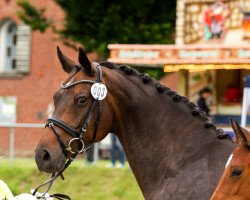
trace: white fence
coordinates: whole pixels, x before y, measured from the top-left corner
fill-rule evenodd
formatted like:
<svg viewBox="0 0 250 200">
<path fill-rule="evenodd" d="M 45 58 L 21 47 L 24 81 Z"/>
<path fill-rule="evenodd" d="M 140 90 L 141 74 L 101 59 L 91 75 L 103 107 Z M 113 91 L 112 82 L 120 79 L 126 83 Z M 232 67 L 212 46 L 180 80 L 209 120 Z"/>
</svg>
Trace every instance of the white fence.
<svg viewBox="0 0 250 200">
<path fill-rule="evenodd" d="M 46 125 L 42 124 L 26 123 L 0 123 L 0 128 L 8 128 L 10 129 L 10 133 L 9 150 L 9 159 L 12 160 L 14 159 L 15 141 L 15 128 L 42 128 Z"/>
<path fill-rule="evenodd" d="M 15 143 L 15 128 L 44 128 L 45 124 L 26 123 L 0 123 L 0 128 L 9 128 L 10 132 L 9 131 L 10 136 L 9 147 L 9 159 L 12 160 L 14 159 Z M 107 146 L 110 146 L 110 141 L 108 136 L 100 143 L 95 143 L 94 146 L 94 162 L 97 162 L 99 158 L 98 153 L 99 149 L 107 148 Z M 224 127 L 223 130 L 226 131 L 232 131 L 231 127 Z"/>
<path fill-rule="evenodd" d="M 26 123 L 0 123 L 0 128 L 9 128 L 10 130 L 9 135 L 10 133 L 9 150 L 9 159 L 12 160 L 14 159 L 15 143 L 15 128 L 44 128 L 45 126 L 45 124 Z M 97 162 L 98 160 L 98 152 L 99 146 L 100 145 L 96 144 L 94 146 L 94 162 Z"/>
</svg>

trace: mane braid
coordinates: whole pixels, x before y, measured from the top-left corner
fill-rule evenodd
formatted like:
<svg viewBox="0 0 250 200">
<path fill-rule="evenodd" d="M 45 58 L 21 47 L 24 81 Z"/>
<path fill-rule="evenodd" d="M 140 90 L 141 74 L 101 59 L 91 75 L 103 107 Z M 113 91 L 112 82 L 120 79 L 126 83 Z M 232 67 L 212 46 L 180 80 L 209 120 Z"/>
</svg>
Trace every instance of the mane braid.
<svg viewBox="0 0 250 200">
<path fill-rule="evenodd" d="M 140 78 L 144 84 L 149 84 L 154 85 L 159 93 L 164 93 L 169 96 L 172 97 L 172 100 L 177 103 L 178 102 L 185 104 L 191 111 L 191 113 L 194 117 L 198 117 L 203 121 L 205 130 L 206 129 L 210 129 L 215 130 L 218 138 L 221 139 L 226 139 L 233 140 L 226 135 L 225 135 L 223 130 L 212 123 L 210 119 L 205 112 L 200 110 L 197 105 L 196 103 L 190 102 L 188 98 L 184 96 L 179 95 L 178 93 L 163 85 L 159 82 L 154 79 L 147 74 L 141 73 L 127 65 L 122 65 L 118 66 L 112 62 L 106 61 L 100 63 L 101 65 L 110 69 L 117 70 L 119 70 L 123 72 L 127 75 L 134 75 L 138 76 L 139 80 Z"/>
</svg>

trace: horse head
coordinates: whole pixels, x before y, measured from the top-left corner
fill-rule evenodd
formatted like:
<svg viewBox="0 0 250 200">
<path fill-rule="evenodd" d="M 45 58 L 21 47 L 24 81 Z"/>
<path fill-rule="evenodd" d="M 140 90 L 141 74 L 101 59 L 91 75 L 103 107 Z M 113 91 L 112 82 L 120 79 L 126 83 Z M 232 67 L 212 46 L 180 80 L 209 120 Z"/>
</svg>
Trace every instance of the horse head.
<svg viewBox="0 0 250 200">
<path fill-rule="evenodd" d="M 39 170 L 44 171 L 49 173 L 62 171 L 65 166 L 66 160 L 70 159 L 76 154 L 81 153 L 89 146 L 95 142 L 102 140 L 107 134 L 111 125 L 112 117 L 111 113 L 107 104 L 107 91 L 102 78 L 102 71 L 100 65 L 91 63 L 83 50 L 79 48 L 78 64 L 77 64 L 63 54 L 59 48 L 57 48 L 57 53 L 63 70 L 68 73 L 68 77 L 63 81 L 59 90 L 55 92 L 53 97 L 55 110 L 52 117 L 48 119 L 47 125 L 36 149 L 35 159 Z M 105 114 L 105 118 L 101 117 Z"/>
<path fill-rule="evenodd" d="M 231 125 L 236 135 L 235 141 L 237 145 L 236 149 L 232 153 L 227 163 L 221 179 L 211 199 L 212 200 L 228 199 L 241 200 L 245 199 L 245 200 L 250 198 L 249 185 L 250 187 L 250 132 L 242 127 L 236 122 L 230 119 Z"/>
</svg>

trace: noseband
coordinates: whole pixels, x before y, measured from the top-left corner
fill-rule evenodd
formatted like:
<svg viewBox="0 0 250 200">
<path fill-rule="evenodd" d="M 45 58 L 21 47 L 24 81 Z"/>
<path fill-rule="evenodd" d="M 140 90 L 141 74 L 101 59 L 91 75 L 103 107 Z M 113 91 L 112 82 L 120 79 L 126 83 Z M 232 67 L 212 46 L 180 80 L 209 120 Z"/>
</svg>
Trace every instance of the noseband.
<svg viewBox="0 0 250 200">
<path fill-rule="evenodd" d="M 94 99 L 83 124 L 80 130 L 74 128 L 63 121 L 54 117 L 48 118 L 47 123 L 45 127 L 51 128 L 57 139 L 66 158 L 68 158 L 63 169 L 59 172 L 53 173 L 51 179 L 38 187 L 36 189 L 32 194 L 35 195 L 39 188 L 49 183 L 47 190 L 43 193 L 44 195 L 48 192 L 52 185 L 55 179 L 60 176 L 64 181 L 64 178 L 62 174 L 71 163 L 75 159 L 77 155 L 83 153 L 87 149 L 93 144 L 95 140 L 100 119 L 102 107 L 102 100 L 107 94 L 100 91 L 93 92 L 98 93 L 97 95 L 93 94 L 91 89 L 91 93 Z M 92 88 L 96 84 L 102 85 L 104 87 L 102 84 L 102 74 L 101 65 L 97 63 L 93 63 L 96 67 L 97 71 L 97 77 L 96 81 L 92 80 L 80 80 L 69 84 L 65 84 L 61 83 L 61 89 L 68 89 L 78 84 L 87 83 L 92 85 Z M 98 105 L 97 117 L 95 123 L 95 128 L 94 133 L 92 139 L 86 147 L 85 146 L 83 138 L 87 130 L 93 115 L 96 104 Z M 68 144 L 68 146 L 65 145 L 57 129 L 57 127 L 61 129 L 70 136 L 73 137 Z M 52 197 L 60 199 L 71 199 L 66 195 L 56 194 Z M 73 151 L 71 146 L 74 142 L 78 142 L 78 149 L 75 151 Z M 83 69 L 82 65 L 78 65 L 78 67 Z M 72 155 L 68 157 L 69 151 Z M 79 151 L 79 147 L 81 148 Z"/>
</svg>

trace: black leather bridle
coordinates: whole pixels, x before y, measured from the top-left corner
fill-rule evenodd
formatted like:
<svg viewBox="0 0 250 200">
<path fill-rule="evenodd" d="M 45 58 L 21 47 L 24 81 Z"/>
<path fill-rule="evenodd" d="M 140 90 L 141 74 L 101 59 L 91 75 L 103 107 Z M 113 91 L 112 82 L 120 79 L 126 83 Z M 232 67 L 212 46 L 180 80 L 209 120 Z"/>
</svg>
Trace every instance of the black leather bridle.
<svg viewBox="0 0 250 200">
<path fill-rule="evenodd" d="M 63 174 L 62 174 L 71 163 L 75 159 L 77 155 L 82 153 L 92 145 L 95 140 L 100 119 L 102 107 L 102 101 L 95 98 L 94 99 L 91 106 L 89 110 L 86 118 L 80 130 L 74 128 L 61 120 L 54 117 L 47 118 L 47 123 L 44 127 L 50 127 L 55 135 L 58 141 L 67 160 L 63 169 L 59 172 L 53 173 L 50 180 L 37 187 L 33 193 L 35 195 L 39 188 L 49 183 L 47 190 L 43 193 L 44 195 L 48 192 L 52 185 L 55 179 L 59 176 L 64 180 Z M 98 62 L 93 64 L 96 66 L 97 72 L 97 77 L 96 81 L 92 80 L 81 80 L 65 85 L 61 82 L 61 89 L 68 89 L 76 85 L 84 83 L 92 84 L 98 83 L 102 84 L 102 73 L 101 66 Z M 98 103 L 98 107 L 97 116 L 95 123 L 95 128 L 94 133 L 92 139 L 86 147 L 85 146 L 83 138 L 87 130 L 91 120 L 94 113 L 94 109 Z M 59 128 L 72 137 L 74 138 L 70 140 L 67 146 L 66 146 L 61 137 L 57 129 Z M 60 199 L 71 199 L 67 195 L 59 194 L 55 194 L 50 196 L 52 197 Z M 71 146 L 73 142 L 78 142 L 78 149 L 75 151 L 73 151 Z M 84 69 L 80 64 L 78 67 Z M 71 154 L 69 157 L 69 152 Z"/>
<path fill-rule="evenodd" d="M 97 100 L 99 99 L 94 99 L 84 123 L 83 123 L 82 127 L 79 131 L 69 125 L 61 120 L 54 117 L 49 118 L 48 117 L 46 126 L 50 127 L 53 131 L 56 136 L 64 154 L 67 158 L 68 152 L 71 152 L 73 154 L 78 154 L 82 153 L 88 148 L 91 146 L 95 139 L 100 117 L 102 104 L 101 103 L 102 101 Z M 93 137 L 90 143 L 86 148 L 84 144 L 83 138 L 86 132 L 94 112 L 94 108 L 98 102 L 98 110 L 96 123 L 96 127 L 94 131 Z M 61 83 L 61 88 L 66 89 L 70 88 L 78 84 L 87 83 L 91 84 L 98 83 L 102 83 L 102 73 L 100 64 L 96 64 L 97 71 L 98 75 L 96 81 L 90 80 L 83 80 L 77 81 L 69 84 L 63 85 L 65 84 Z M 69 143 L 67 147 L 65 145 L 61 138 L 61 137 L 56 128 L 56 127 L 60 128 L 62 130 L 73 138 Z M 78 149 L 77 152 L 73 152 L 71 146 L 72 142 L 75 142 L 73 141 L 78 141 L 81 147 L 81 150 Z M 81 67 L 83 66 L 78 66 Z"/>
</svg>

